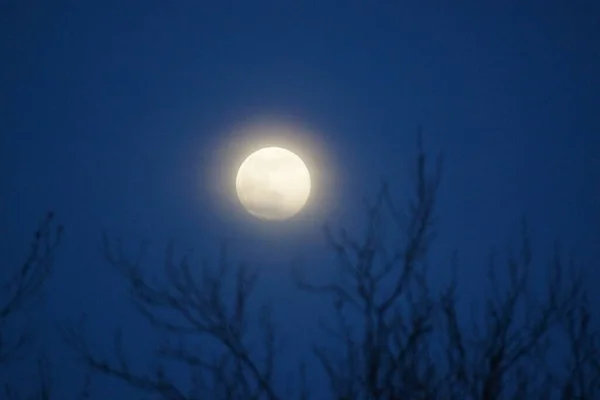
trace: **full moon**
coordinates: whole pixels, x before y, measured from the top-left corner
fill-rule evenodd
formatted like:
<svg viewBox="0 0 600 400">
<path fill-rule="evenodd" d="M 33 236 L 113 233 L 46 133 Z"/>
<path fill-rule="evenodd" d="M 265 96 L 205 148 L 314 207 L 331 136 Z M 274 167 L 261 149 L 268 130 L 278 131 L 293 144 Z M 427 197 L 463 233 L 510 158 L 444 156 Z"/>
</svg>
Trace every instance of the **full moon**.
<svg viewBox="0 0 600 400">
<path fill-rule="evenodd" d="M 267 147 L 254 152 L 244 160 L 238 171 L 236 179 L 236 190 L 240 202 L 249 213 L 261 219 L 274 220 L 282 220 L 287 219 L 295 215 L 303 208 L 307 201 L 311 190 L 311 181 L 309 171 L 300 157 L 288 150 L 277 147 Z"/>
</svg>

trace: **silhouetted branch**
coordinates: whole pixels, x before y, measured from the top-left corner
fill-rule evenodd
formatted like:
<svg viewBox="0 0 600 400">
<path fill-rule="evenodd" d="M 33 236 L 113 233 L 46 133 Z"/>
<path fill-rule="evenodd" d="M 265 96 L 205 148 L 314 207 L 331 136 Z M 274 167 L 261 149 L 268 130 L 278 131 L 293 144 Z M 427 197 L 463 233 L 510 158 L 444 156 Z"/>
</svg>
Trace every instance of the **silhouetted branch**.
<svg viewBox="0 0 600 400">
<path fill-rule="evenodd" d="M 29 307 L 41 298 L 44 284 L 52 271 L 55 251 L 61 239 L 63 230 L 62 225 L 54 226 L 54 215 L 50 211 L 41 223 L 33 238 L 30 249 L 23 263 L 12 274 L 6 281 L 0 283 L 0 363 L 7 365 L 16 358 L 26 346 L 32 344 L 33 332 L 29 327 L 21 327 L 18 322 L 19 316 Z M 50 362 L 46 354 L 42 353 L 37 357 L 37 381 L 33 383 L 29 381 L 25 389 L 12 382 L 4 382 L 4 388 L 3 398 L 12 399 L 50 399 L 51 393 L 51 373 Z M 22 393 L 23 389 L 28 393 L 28 396 Z M 3 270 L 12 271 L 10 267 Z"/>
<path fill-rule="evenodd" d="M 423 271 L 418 271 L 417 264 L 423 261 L 433 237 L 435 196 L 440 182 L 442 159 L 438 159 L 435 172 L 431 175 L 426 169 L 426 156 L 419 141 L 417 164 L 416 198 L 409 206 L 407 213 L 401 212 L 392 199 L 387 184 L 383 185 L 372 204 L 365 201 L 366 227 L 364 236 L 360 239 L 353 238 L 343 229 L 335 236 L 329 227 L 325 227 L 325 239 L 336 256 L 345 280 L 321 285 L 309 283 L 297 273 L 295 277 L 299 288 L 310 293 L 327 293 L 333 296 L 337 327 L 322 326 L 326 333 L 343 344 L 343 351 L 335 357 L 322 346 L 315 347 L 315 353 L 329 378 L 333 394 L 336 398 L 369 399 L 391 398 L 408 394 L 391 384 L 399 379 L 416 387 L 420 385 L 416 376 L 399 377 L 400 371 L 408 367 L 407 363 L 420 363 L 426 371 L 425 361 L 418 358 L 422 341 L 430 335 L 432 328 L 433 302 L 429 297 Z M 404 243 L 386 247 L 386 229 L 400 229 L 405 239 Z M 354 330 L 346 320 L 346 314 L 359 318 L 361 322 Z M 399 306 L 402 298 L 411 306 L 412 316 L 407 320 L 405 316 L 406 309 Z"/>
<path fill-rule="evenodd" d="M 178 399 L 182 400 L 187 399 L 175 386 L 165 379 L 160 368 L 155 372 L 154 376 L 139 375 L 132 372 L 126 359 L 122 345 L 120 332 L 117 332 L 114 337 L 115 345 L 117 356 L 117 363 L 113 364 L 108 361 L 97 358 L 89 348 L 85 340 L 84 333 L 84 327 L 83 323 L 77 327 L 71 326 L 63 327 L 61 331 L 64 341 L 74 348 L 81 359 L 94 371 L 118 378 L 127 382 L 132 386 L 142 391 L 153 393 L 158 393 L 169 399 Z"/>
<path fill-rule="evenodd" d="M 431 296 L 424 262 L 435 234 L 435 202 L 441 174 L 441 156 L 432 173 L 428 172 L 427 159 L 419 142 L 414 197 L 406 212 L 393 201 L 387 185 L 383 185 L 372 204 L 366 203 L 366 219 L 364 235 L 358 240 L 342 229 L 336 236 L 328 226 L 325 230 L 325 238 L 338 262 L 343 279 L 323 284 L 312 284 L 296 270 L 294 276 L 300 290 L 332 297 L 336 318 L 320 327 L 334 341 L 328 345 L 315 346 L 314 352 L 329 380 L 332 396 L 337 399 L 454 399 L 459 400 L 540 399 L 592 399 L 598 396 L 600 376 L 599 363 L 599 331 L 591 328 L 589 306 L 585 301 L 581 278 L 575 272 L 565 278 L 565 271 L 577 271 L 574 265 L 564 265 L 556 251 L 544 292 L 537 296 L 538 286 L 531 283 L 532 255 L 528 226 L 523 220 L 520 248 L 515 252 L 509 250 L 505 263 L 497 264 L 495 255 L 491 255 L 488 270 L 488 287 L 481 314 L 472 313 L 472 324 L 466 324 L 457 309 L 457 281 L 458 259 L 456 255 L 452 259 L 453 279 L 439 296 Z M 569 351 L 566 372 L 551 372 L 551 346 L 562 346 Z M 395 232 L 390 232 L 390 225 L 405 237 L 402 243 L 388 242 Z M 567 345 L 557 339 L 562 328 Z"/>
<path fill-rule="evenodd" d="M 26 344 L 31 341 L 31 332 L 26 330 L 19 333 L 12 340 L 8 335 L 8 327 L 14 317 L 42 295 L 42 287 L 51 271 L 55 251 L 60 241 L 62 233 L 62 226 L 53 227 L 53 213 L 48 213 L 34 236 L 29 253 L 25 260 L 7 281 L 0 283 L 1 298 L 0 303 L 0 363 L 5 363 L 13 356 Z M 10 330 L 15 332 L 14 327 Z"/>
<path fill-rule="evenodd" d="M 164 360 L 176 361 L 190 368 L 190 376 L 195 370 L 196 381 L 203 386 L 207 382 L 199 376 L 207 374 L 213 377 L 213 390 L 228 398 L 242 394 L 247 398 L 258 398 L 278 399 L 272 386 L 275 334 L 270 315 L 267 311 L 261 312 L 259 322 L 263 332 L 265 355 L 263 362 L 256 362 L 247 347 L 246 338 L 248 331 L 248 303 L 257 281 L 257 275 L 242 264 L 234 270 L 233 296 L 229 298 L 225 284 L 231 273 L 226 248 L 222 248 L 216 270 L 212 270 L 205 263 L 198 278 L 192 272 L 186 255 L 178 264 L 174 259 L 174 247 L 172 243 L 167 246 L 164 267 L 165 285 L 152 284 L 143 274 L 139 264 L 141 257 L 132 262 L 125 255 L 119 243 L 114 251 L 105 235 L 102 249 L 106 260 L 128 280 L 135 307 L 146 320 L 160 333 L 179 338 L 177 345 L 167 342 L 162 345 L 157 355 Z M 94 370 L 116 377 L 141 390 L 160 393 L 171 398 L 188 398 L 183 390 L 178 388 L 166 379 L 152 379 L 131 371 L 122 348 L 120 333 L 115 336 L 116 364 L 98 360 L 84 344 L 83 336 L 75 329 L 65 329 L 65 338 Z M 191 339 L 204 337 L 216 340 L 225 352 L 215 360 L 209 360 L 196 350 L 192 351 L 184 344 Z"/>
</svg>

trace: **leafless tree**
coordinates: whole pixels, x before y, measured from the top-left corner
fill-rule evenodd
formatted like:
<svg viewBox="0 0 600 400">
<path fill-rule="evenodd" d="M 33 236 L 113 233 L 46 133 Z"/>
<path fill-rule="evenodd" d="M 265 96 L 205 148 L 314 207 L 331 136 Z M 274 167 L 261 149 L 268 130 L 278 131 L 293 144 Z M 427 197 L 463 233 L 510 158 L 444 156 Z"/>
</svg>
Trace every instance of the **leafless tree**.
<svg viewBox="0 0 600 400">
<path fill-rule="evenodd" d="M 329 228 L 325 227 L 325 236 L 338 261 L 340 280 L 323 285 L 309 283 L 297 269 L 296 278 L 300 289 L 313 293 L 329 294 L 332 298 L 336 316 L 334 324 L 322 324 L 322 329 L 338 342 L 315 346 L 315 352 L 329 378 L 333 399 L 365 399 L 426 398 L 436 392 L 433 373 L 437 368 L 426 348 L 433 331 L 435 302 L 429 293 L 424 270 L 420 264 L 425 258 L 434 234 L 433 227 L 435 222 L 434 207 L 441 176 L 442 158 L 438 158 L 435 172 L 428 176 L 425 153 L 419 148 L 416 176 L 416 198 L 405 214 L 393 205 L 387 185 L 383 185 L 372 205 L 365 200 L 366 222 L 365 236 L 358 240 L 342 228 L 337 235 Z M 405 236 L 403 244 L 389 243 L 389 227 L 402 227 Z"/>
<path fill-rule="evenodd" d="M 61 238 L 62 230 L 62 225 L 55 226 L 53 219 L 53 213 L 48 213 L 35 234 L 29 251 L 23 263 L 13 271 L 9 268 L 3 269 L 11 273 L 6 280 L 0 284 L 0 364 L 6 366 L 23 356 L 33 342 L 34 336 L 30 324 L 22 322 L 26 316 L 24 312 L 41 298 L 43 286 L 52 270 L 55 252 Z M 4 382 L 3 397 L 10 399 L 33 398 L 48 399 L 50 395 L 50 377 L 47 357 L 42 353 L 38 358 L 37 366 L 39 378 L 39 386 L 34 393 L 25 398 L 11 382 Z"/>
<path fill-rule="evenodd" d="M 458 303 L 458 252 L 447 265 L 455 272 L 449 284 L 436 294 L 429 280 L 428 255 L 436 233 L 436 201 L 442 173 L 442 156 L 431 166 L 419 140 L 414 185 L 414 198 L 402 208 L 385 184 L 372 202 L 364 201 L 366 222 L 362 237 L 326 227 L 323 234 L 337 260 L 339 278 L 326 284 L 317 284 L 304 276 L 300 267 L 295 270 L 295 280 L 302 291 L 330 296 L 335 317 L 321 324 L 327 339 L 314 345 L 314 353 L 330 383 L 331 400 L 401 400 L 600 399 L 600 342 L 582 283 L 583 277 L 573 263 L 565 263 L 557 250 L 551 259 L 547 280 L 543 286 L 532 281 L 533 261 L 528 227 L 524 221 L 517 251 L 508 250 L 505 257 L 490 256 L 487 298 L 476 302 L 483 307 L 466 314 Z M 266 308 L 254 316 L 249 305 L 258 276 L 245 265 L 232 267 L 224 247 L 215 269 L 205 262 L 198 277 L 186 256 L 177 261 L 172 243 L 167 248 L 162 278 L 155 282 L 141 268 L 142 257 L 129 258 L 119 243 L 113 244 L 105 235 L 102 247 L 105 259 L 126 278 L 137 310 L 165 339 L 156 355 L 160 363 L 154 372 L 132 370 L 119 331 L 114 336 L 115 355 L 111 359 L 100 357 L 87 345 L 83 327 L 67 326 L 63 332 L 65 339 L 94 371 L 112 376 L 161 399 L 309 399 L 305 367 L 299 367 L 296 396 L 283 395 L 274 382 L 277 357 L 275 327 Z M 169 374 L 170 361 L 188 366 L 189 383 L 176 382 Z M 262 344 L 254 348 L 249 331 L 259 327 Z"/>
<path fill-rule="evenodd" d="M 500 266 L 492 256 L 489 265 L 489 289 L 479 319 L 474 309 L 469 319 L 459 313 L 456 275 L 440 295 L 433 295 L 427 280 L 427 256 L 435 231 L 435 202 L 442 172 L 442 158 L 438 157 L 433 172 L 428 172 L 426 156 L 419 140 L 414 198 L 404 210 L 394 202 L 387 186 L 383 185 L 373 204 L 365 203 L 367 220 L 364 236 L 356 238 L 343 229 L 337 234 L 327 227 L 324 235 L 337 258 L 341 276 L 339 280 L 324 285 L 311 283 L 297 271 L 296 280 L 302 291 L 331 295 L 336 316 L 334 325 L 322 323 L 322 328 L 335 342 L 315 346 L 314 351 L 330 381 L 332 398 L 373 400 L 426 399 L 600 399 L 600 345 L 597 327 L 593 329 L 590 309 L 582 285 L 582 277 L 573 263 L 565 265 L 558 252 L 554 255 L 544 293 L 536 297 L 537 288 L 530 280 L 532 265 L 530 235 L 524 221 L 519 253 L 511 252 Z M 559 371 L 553 370 L 551 349 L 565 349 Z M 456 254 L 450 266 L 457 272 Z M 504 270 L 504 280 L 497 277 Z"/>
<path fill-rule="evenodd" d="M 164 269 L 165 283 L 161 285 L 144 276 L 140 266 L 141 256 L 133 261 L 126 256 L 120 243 L 114 249 L 108 238 L 104 236 L 102 249 L 106 260 L 127 279 L 135 306 L 142 316 L 166 338 L 156 355 L 160 362 L 152 374 L 142 371 L 133 371 L 127 360 L 120 331 L 115 334 L 114 343 L 116 357 L 114 362 L 98 357 L 86 344 L 82 327 L 68 326 L 62 331 L 66 342 L 75 348 L 86 363 L 95 371 L 121 379 L 141 391 L 158 395 L 165 399 L 198 399 L 202 398 L 237 399 L 280 399 L 272 385 L 274 368 L 275 346 L 275 332 L 268 307 L 263 307 L 257 318 L 262 337 L 262 354 L 252 350 L 249 338 L 248 304 L 257 280 L 257 274 L 244 265 L 232 269 L 224 246 L 216 268 L 211 268 L 206 262 L 199 277 L 190 268 L 189 259 L 185 256 L 177 263 L 172 242 L 167 248 Z M 176 384 L 168 375 L 168 361 L 183 364 L 189 368 L 190 378 L 188 384 Z M 212 354 L 205 354 L 202 344 L 207 348 L 215 349 L 215 343 L 219 346 Z M 233 288 L 227 287 L 227 279 L 233 274 Z"/>
</svg>

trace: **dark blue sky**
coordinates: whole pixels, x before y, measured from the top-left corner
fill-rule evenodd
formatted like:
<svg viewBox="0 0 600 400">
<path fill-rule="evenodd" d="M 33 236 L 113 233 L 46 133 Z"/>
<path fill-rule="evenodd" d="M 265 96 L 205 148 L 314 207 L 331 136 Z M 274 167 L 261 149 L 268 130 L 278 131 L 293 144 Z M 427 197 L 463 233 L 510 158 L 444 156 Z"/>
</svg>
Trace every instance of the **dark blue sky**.
<svg viewBox="0 0 600 400">
<path fill-rule="evenodd" d="M 439 206 L 440 234 L 433 256 L 437 261 L 446 260 L 457 247 L 470 280 L 465 286 L 480 287 L 487 252 L 495 245 L 500 249 L 518 232 L 520 215 L 528 215 L 542 262 L 556 237 L 599 279 L 596 262 L 600 257 L 600 112 L 600 5 L 596 1 L 573 1 L 492 2 L 466 1 L 449 6 L 447 2 L 301 2 L 284 1 L 190 2 L 126 1 L 72 2 L 3 1 L 0 12 L 0 232 L 5 259 L 15 263 L 25 251 L 31 230 L 47 209 L 55 209 L 67 232 L 44 312 L 60 321 L 90 309 L 96 319 L 116 324 L 124 321 L 112 315 L 124 301 L 113 274 L 104 267 L 98 252 L 101 230 L 125 239 L 132 249 L 141 238 L 151 240 L 158 261 L 166 239 L 172 236 L 183 250 L 194 247 L 196 255 L 215 256 L 215 245 L 221 237 L 235 238 L 239 246 L 234 256 L 247 259 L 266 271 L 261 291 L 291 303 L 284 325 L 308 325 L 303 297 L 287 294 L 290 255 L 307 254 L 313 269 L 329 268 L 318 228 L 327 220 L 356 227 L 361 195 L 373 195 L 382 177 L 389 179 L 399 199 L 409 190 L 410 164 L 414 158 L 417 126 L 422 125 L 428 150 L 446 150 L 445 172 Z M 313 201 L 297 219 L 274 226 L 257 222 L 243 212 L 225 182 L 217 182 L 223 171 L 235 167 L 236 156 L 253 137 L 236 134 L 236 128 L 256 119 L 280 122 L 298 128 L 298 136 L 285 138 L 312 163 L 317 181 Z M 448 275 L 445 262 L 431 268 L 440 277 Z"/>
</svg>

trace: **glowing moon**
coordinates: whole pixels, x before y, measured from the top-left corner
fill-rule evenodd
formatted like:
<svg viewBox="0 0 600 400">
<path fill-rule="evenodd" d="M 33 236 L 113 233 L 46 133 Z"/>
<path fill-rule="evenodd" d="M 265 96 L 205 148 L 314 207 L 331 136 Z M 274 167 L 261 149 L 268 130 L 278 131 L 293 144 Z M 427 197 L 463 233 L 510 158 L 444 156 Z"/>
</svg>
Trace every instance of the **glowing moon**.
<svg viewBox="0 0 600 400">
<path fill-rule="evenodd" d="M 308 199 L 311 188 L 311 181 L 309 171 L 300 157 L 288 150 L 276 147 L 268 147 L 255 152 L 246 158 L 239 168 L 236 179 L 236 189 L 239 200 L 247 211 L 258 218 L 272 220 L 282 220 L 292 217 L 302 209 Z"/>
</svg>

